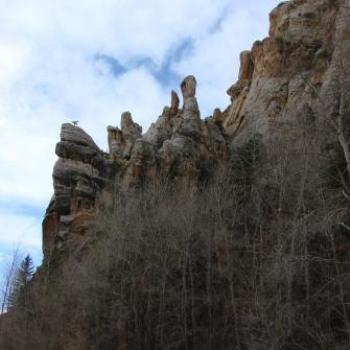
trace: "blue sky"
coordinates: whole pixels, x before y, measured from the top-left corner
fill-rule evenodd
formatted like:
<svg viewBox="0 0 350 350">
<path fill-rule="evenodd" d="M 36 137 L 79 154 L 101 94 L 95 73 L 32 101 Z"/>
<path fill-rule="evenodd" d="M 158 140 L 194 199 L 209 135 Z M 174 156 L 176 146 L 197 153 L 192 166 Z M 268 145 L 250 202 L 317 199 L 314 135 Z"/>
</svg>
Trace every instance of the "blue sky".
<svg viewBox="0 0 350 350">
<path fill-rule="evenodd" d="M 55 158 L 54 149 L 59 137 L 60 124 L 75 119 L 92 136 L 102 149 L 106 149 L 106 125 L 118 125 L 121 113 L 127 110 L 131 111 L 135 120 L 146 130 L 169 102 L 171 89 L 177 90 L 181 79 L 188 74 L 196 75 L 198 82 L 198 98 L 203 118 L 209 116 L 216 107 L 225 108 L 230 102 L 225 90 L 236 80 L 239 67 L 239 52 L 250 48 L 255 40 L 264 38 L 268 31 L 268 13 L 280 2 L 275 0 L 181 0 L 175 1 L 153 0 L 0 0 L 0 268 L 4 267 L 17 247 L 24 253 L 32 254 L 37 265 L 41 259 L 41 222 L 47 205 L 53 192 L 51 174 Z"/>
</svg>

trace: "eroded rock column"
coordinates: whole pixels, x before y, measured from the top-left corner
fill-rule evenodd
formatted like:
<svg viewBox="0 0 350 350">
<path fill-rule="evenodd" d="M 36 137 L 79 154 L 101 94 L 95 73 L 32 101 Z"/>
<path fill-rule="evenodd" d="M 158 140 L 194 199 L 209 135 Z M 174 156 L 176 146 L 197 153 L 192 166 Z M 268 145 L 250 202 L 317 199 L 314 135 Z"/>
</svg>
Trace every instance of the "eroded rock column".
<svg viewBox="0 0 350 350">
<path fill-rule="evenodd" d="M 181 90 L 183 97 L 184 102 L 183 107 L 183 118 L 186 119 L 199 119 L 200 117 L 200 113 L 197 100 L 195 96 L 196 92 L 196 84 L 197 84 L 196 80 L 194 76 L 190 75 L 191 76 L 188 76 L 182 81 L 181 86 Z"/>
</svg>

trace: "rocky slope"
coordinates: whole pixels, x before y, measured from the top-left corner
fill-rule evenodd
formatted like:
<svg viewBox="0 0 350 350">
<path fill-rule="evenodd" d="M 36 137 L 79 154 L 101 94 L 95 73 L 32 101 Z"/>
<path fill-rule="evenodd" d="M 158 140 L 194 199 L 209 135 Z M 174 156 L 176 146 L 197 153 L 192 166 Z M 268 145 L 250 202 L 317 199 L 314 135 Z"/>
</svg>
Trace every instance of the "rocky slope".
<svg viewBox="0 0 350 350">
<path fill-rule="evenodd" d="M 301 171 L 307 162 L 310 172 L 315 172 L 314 183 L 321 181 L 320 171 L 339 143 L 346 157 L 347 147 L 343 116 L 348 107 L 348 88 L 350 84 L 350 0 L 293 0 L 281 4 L 271 12 L 269 37 L 254 44 L 252 50 L 241 53 L 241 65 L 238 81 L 227 90 L 232 102 L 222 113 L 218 108 L 208 119 L 201 119 L 200 110 L 196 98 L 196 79 L 191 75 L 181 83 L 183 106 L 175 92 L 171 92 L 171 103 L 144 135 L 140 126 L 134 122 L 130 113 L 126 112 L 122 115 L 120 128 L 111 126 L 107 128 L 109 150 L 107 154 L 101 151 L 90 137 L 81 128 L 68 124 L 62 125 L 61 139 L 56 148 L 58 159 L 53 171 L 54 193 L 43 223 L 44 252 L 47 258 L 55 250 L 79 250 L 88 242 L 93 233 L 99 209 L 110 204 L 114 193 L 119 191 L 128 192 L 147 184 L 158 183 L 165 178 L 175 182 L 190 181 L 195 185 L 215 169 L 224 167 L 239 148 L 255 135 L 260 136 L 262 157 L 256 175 L 257 182 L 277 183 L 279 167 L 283 163 L 285 167 L 284 172 L 295 172 L 297 182 Z M 311 148 L 320 156 L 310 158 L 307 150 Z M 288 153 L 288 162 L 284 157 Z"/>
</svg>

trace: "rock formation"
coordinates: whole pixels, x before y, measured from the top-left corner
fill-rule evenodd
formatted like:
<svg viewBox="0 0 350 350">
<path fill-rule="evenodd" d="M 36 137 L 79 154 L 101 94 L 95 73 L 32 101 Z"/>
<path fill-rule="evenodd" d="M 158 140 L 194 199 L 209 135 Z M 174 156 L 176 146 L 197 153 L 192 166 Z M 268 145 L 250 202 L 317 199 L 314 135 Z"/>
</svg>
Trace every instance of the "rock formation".
<svg viewBox="0 0 350 350">
<path fill-rule="evenodd" d="M 136 140 L 142 136 L 142 127 L 136 123 L 134 123 L 130 112 L 124 112 L 121 117 L 121 128 L 109 126 L 107 127 L 109 152 L 112 157 L 116 158 L 120 157 L 127 158 L 129 159 L 132 147 Z"/>
<path fill-rule="evenodd" d="M 183 118 L 186 119 L 198 119 L 200 118 L 200 114 L 198 105 L 197 100 L 195 96 L 196 90 L 196 80 L 194 76 L 189 76 L 185 78 L 181 84 L 181 89 L 183 96 L 184 103 L 183 108 Z"/>
<path fill-rule="evenodd" d="M 105 154 L 81 128 L 68 124 L 62 124 L 61 140 L 56 147 L 56 153 L 59 158 L 55 165 L 53 174 L 54 184 L 54 195 L 49 206 L 43 223 L 44 249 L 46 256 L 54 248 L 69 250 L 80 249 L 89 238 L 88 232 L 92 232 L 98 209 L 97 204 L 100 198 L 108 198 L 115 189 L 116 181 L 118 191 L 127 191 L 141 186 L 145 183 L 158 183 L 163 178 L 180 181 L 185 178 L 194 183 L 207 171 L 207 167 L 222 164 L 225 160 L 227 148 L 225 138 L 219 126 L 222 121 L 218 115 L 222 112 L 215 111 L 216 118 L 205 121 L 201 120 L 198 104 L 195 96 L 196 88 L 196 79 L 189 75 L 181 84 L 183 99 L 183 108 L 179 109 L 179 98 L 174 90 L 171 94 L 170 107 L 165 107 L 162 114 L 143 136 L 141 126 L 134 122 L 129 112 L 122 113 L 120 127 L 107 126 L 109 153 Z"/>
<path fill-rule="evenodd" d="M 63 243 L 75 238 L 75 235 L 79 235 L 84 236 L 91 228 L 94 222 L 96 211 L 96 199 L 106 183 L 106 160 L 104 155 L 88 134 L 87 134 L 80 128 L 68 123 L 62 125 L 61 134 L 61 140 L 56 146 L 56 153 L 59 158 L 54 166 L 53 177 L 54 194 L 49 205 L 43 224 L 43 240 L 44 252 L 47 257 L 50 254 L 53 247 L 60 248 Z"/>
<path fill-rule="evenodd" d="M 254 135 L 259 134 L 262 139 L 263 160 L 257 177 L 259 181 L 273 182 L 277 161 L 282 158 L 282 153 L 288 148 L 295 160 L 291 168 L 297 168 L 306 147 L 317 146 L 321 155 L 324 147 L 337 141 L 337 133 L 326 132 L 322 134 L 319 130 L 328 130 L 331 117 L 339 112 L 339 101 L 345 93 L 344 85 L 349 83 L 350 31 L 350 4 L 349 0 L 293 0 L 281 4 L 271 13 L 269 37 L 254 44 L 252 50 L 241 53 L 241 66 L 237 82 L 228 89 L 231 103 L 223 112 L 216 108 L 212 116 L 202 121 L 196 97 L 196 79 L 192 76 L 186 77 L 181 84 L 183 106 L 181 110 L 178 95 L 172 90 L 170 105 L 164 109 L 156 122 L 142 135 L 141 127 L 133 121 L 130 113 L 124 113 L 121 118 L 121 128 L 109 126 L 107 130 L 108 134 L 109 154 L 104 154 L 81 128 L 68 124 L 62 126 L 61 139 L 55 150 L 59 158 L 54 168 L 54 195 L 49 207 L 43 224 L 44 250 L 48 252 L 80 237 L 80 244 L 86 240 L 92 228 L 97 210 L 96 203 L 115 190 L 126 191 L 152 182 L 156 183 L 165 177 L 177 182 L 187 178 L 196 183 L 211 167 L 218 168 L 224 166 L 229 156 Z M 310 166 L 316 174 L 320 165 L 312 164 L 310 159 Z"/>
<path fill-rule="evenodd" d="M 349 28 L 345 19 L 349 17 L 349 5 L 347 1 L 319 0 L 295 0 L 282 3 L 270 13 L 270 24 L 269 37 L 261 41 L 255 42 L 251 51 L 243 52 L 241 56 L 241 67 L 238 82 L 227 91 L 233 101 L 225 114 L 224 129 L 230 135 L 237 135 L 239 139 L 246 138 L 248 134 L 257 130 L 268 138 L 275 134 L 274 129 L 280 134 L 290 131 L 290 123 L 296 123 L 307 107 L 321 118 L 325 116 L 324 106 L 332 106 L 335 92 L 334 85 L 336 77 L 343 75 L 340 70 L 345 57 L 349 57 Z"/>
<path fill-rule="evenodd" d="M 178 96 L 176 92 L 173 89 L 171 92 L 171 103 L 169 111 L 169 115 L 172 116 L 176 116 L 178 114 L 179 110 L 179 105 L 180 101 Z"/>
</svg>

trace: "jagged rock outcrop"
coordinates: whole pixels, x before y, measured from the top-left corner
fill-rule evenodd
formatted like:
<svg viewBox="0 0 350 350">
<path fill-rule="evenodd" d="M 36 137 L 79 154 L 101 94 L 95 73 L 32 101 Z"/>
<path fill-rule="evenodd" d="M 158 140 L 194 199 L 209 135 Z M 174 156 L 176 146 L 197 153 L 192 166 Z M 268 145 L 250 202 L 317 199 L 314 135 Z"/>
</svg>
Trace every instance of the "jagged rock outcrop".
<svg viewBox="0 0 350 350">
<path fill-rule="evenodd" d="M 194 76 L 189 76 L 185 78 L 181 84 L 181 89 L 183 96 L 184 101 L 183 110 L 183 118 L 186 119 L 198 119 L 200 118 L 200 114 L 198 105 L 197 100 L 195 96 L 196 90 L 196 80 Z"/>
<path fill-rule="evenodd" d="M 171 93 L 171 103 L 170 107 L 165 107 L 162 114 L 155 124 L 154 122 L 142 138 L 138 139 L 132 151 L 130 160 L 126 166 L 126 172 L 123 180 L 126 185 L 139 183 L 140 181 L 149 180 L 158 181 L 164 176 L 168 176 L 180 178 L 186 176 L 195 179 L 201 174 L 199 170 L 204 164 L 211 163 L 220 163 L 225 159 L 226 153 L 226 141 L 218 125 L 211 121 L 204 121 L 200 119 L 200 114 L 197 100 L 195 96 L 196 90 L 196 79 L 192 76 L 188 76 L 181 84 L 181 89 L 183 96 L 183 108 L 179 110 L 179 99 L 177 95 L 173 90 Z"/>
<path fill-rule="evenodd" d="M 178 114 L 179 110 L 179 105 L 180 101 L 178 96 L 176 92 L 173 89 L 171 92 L 171 102 L 169 112 L 169 116 L 176 116 Z"/>
<path fill-rule="evenodd" d="M 350 25 L 350 0 L 295 0 L 282 3 L 271 13 L 269 37 L 254 44 L 251 51 L 244 51 L 241 55 L 241 64 L 238 81 L 227 91 L 232 103 L 225 110 L 215 109 L 212 117 L 202 120 L 196 96 L 196 79 L 192 76 L 186 77 L 180 85 L 184 103 L 180 109 L 180 100 L 175 91 L 171 92 L 170 106 L 165 107 L 158 119 L 143 136 L 141 127 L 134 122 L 129 111 L 122 115 L 120 128 L 111 126 L 107 127 L 109 154 L 103 153 L 83 130 L 70 124 L 62 125 L 61 139 L 55 150 L 59 158 L 54 169 L 54 196 L 48 208 L 43 225 L 45 251 L 59 247 L 75 235 L 81 237 L 80 243 L 87 239 L 94 223 L 98 200 L 115 191 L 126 191 L 166 178 L 176 182 L 187 178 L 194 183 L 212 168 L 224 167 L 226 160 L 254 135 L 261 137 L 262 156 L 256 179 L 262 182 L 278 182 L 277 163 L 284 158 L 283 154 L 288 149 L 288 167 L 282 169 L 287 172 L 300 169 L 305 162 L 306 147 L 318 147 L 320 155 L 327 146 L 337 141 L 338 132 L 328 132 L 338 113 L 346 92 L 350 86 Z M 307 159 L 309 170 L 316 174 L 321 166 L 320 160 Z"/>
<path fill-rule="evenodd" d="M 259 131 L 266 139 L 271 139 L 277 132 L 281 135 L 287 133 L 291 134 L 291 124 L 295 126 L 307 108 L 320 118 L 325 118 L 327 114 L 323 106 L 332 106 L 334 99 L 334 80 L 344 76 L 344 65 L 349 71 L 349 64 L 343 57 L 349 57 L 349 2 L 345 0 L 336 1 L 332 0 L 295 0 L 282 3 L 270 13 L 270 24 L 269 37 L 261 41 L 254 43 L 252 50 L 243 52 L 241 56 L 241 68 L 238 81 L 227 91 L 233 101 L 225 113 L 224 128 L 227 134 L 237 136 L 235 142 L 246 138 L 248 134 Z M 297 128 L 301 133 L 303 127 Z"/>
<path fill-rule="evenodd" d="M 130 157 L 132 147 L 136 140 L 142 136 L 142 127 L 136 123 L 134 123 L 130 112 L 124 112 L 121 117 L 121 128 L 109 126 L 107 127 L 108 137 L 109 152 L 112 157 L 116 158 L 121 157 L 126 158 Z"/>
<path fill-rule="evenodd" d="M 59 158 L 54 166 L 53 177 L 54 194 L 47 210 L 45 218 L 43 222 L 43 243 L 45 256 L 48 256 L 53 248 L 59 248 L 68 241 L 74 241 L 76 236 L 84 236 L 92 227 L 95 220 L 96 210 L 96 200 L 102 190 L 106 184 L 107 169 L 107 165 L 105 157 L 103 153 L 85 131 L 78 127 L 68 123 L 62 125 L 60 141 L 56 146 L 56 153 Z M 75 249 L 75 244 L 70 247 Z"/>
<path fill-rule="evenodd" d="M 162 114 L 143 136 L 141 126 L 134 122 L 129 112 L 122 113 L 120 127 L 107 126 L 109 154 L 102 152 L 90 137 L 80 128 L 71 124 L 62 124 L 61 140 L 56 147 L 56 153 L 59 158 L 56 163 L 53 174 L 54 184 L 54 196 L 49 206 L 43 223 L 44 249 L 47 256 L 53 248 L 74 250 L 81 249 L 91 237 L 96 221 L 99 200 L 112 197 L 115 191 L 126 192 L 147 183 L 157 183 L 166 178 L 176 182 L 186 179 L 194 184 L 212 166 L 218 166 L 224 162 L 227 152 L 226 140 L 219 126 L 222 121 L 219 117 L 205 121 L 201 120 L 198 104 L 195 96 L 196 88 L 196 80 L 192 75 L 182 81 L 181 88 L 184 101 L 182 110 L 179 107 L 180 101 L 176 92 L 172 90 L 170 107 L 165 107 Z"/>
</svg>

